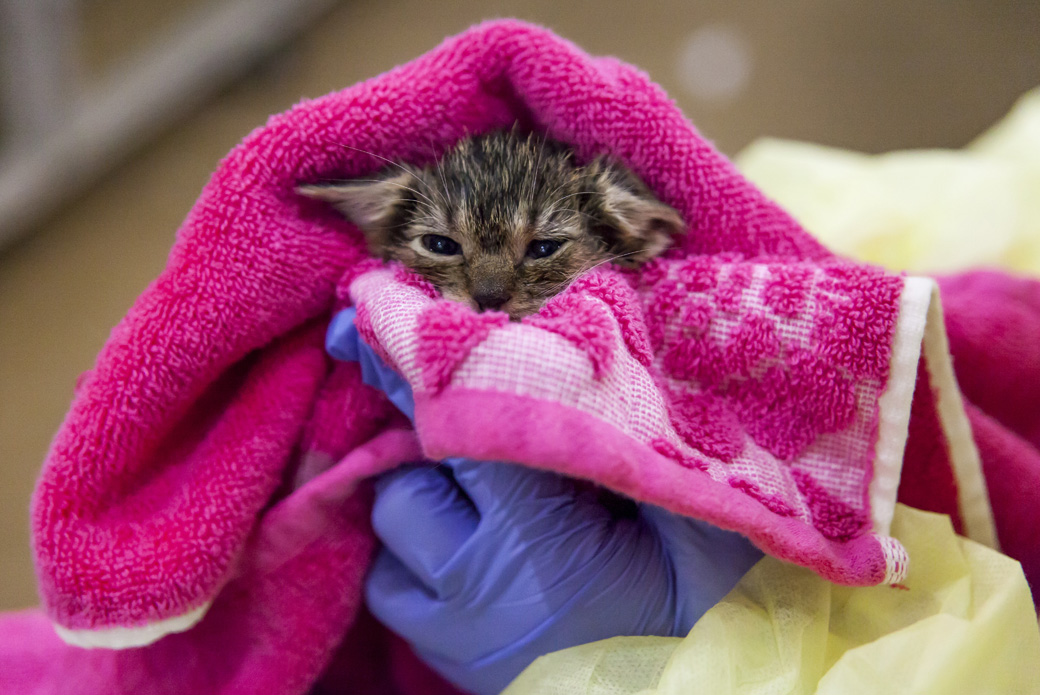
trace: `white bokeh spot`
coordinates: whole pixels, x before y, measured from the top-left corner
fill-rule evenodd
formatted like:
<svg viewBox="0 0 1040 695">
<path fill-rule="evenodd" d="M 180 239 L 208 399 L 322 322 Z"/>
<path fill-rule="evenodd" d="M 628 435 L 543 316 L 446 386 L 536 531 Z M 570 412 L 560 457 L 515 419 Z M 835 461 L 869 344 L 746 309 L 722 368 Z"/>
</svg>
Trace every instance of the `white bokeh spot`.
<svg viewBox="0 0 1040 695">
<path fill-rule="evenodd" d="M 750 78 L 753 62 L 749 42 L 742 33 L 724 24 L 710 24 L 698 28 L 687 37 L 680 47 L 676 63 L 676 68 L 681 86 L 692 95 L 702 100 L 718 102 L 732 100 L 743 92 Z"/>
</svg>

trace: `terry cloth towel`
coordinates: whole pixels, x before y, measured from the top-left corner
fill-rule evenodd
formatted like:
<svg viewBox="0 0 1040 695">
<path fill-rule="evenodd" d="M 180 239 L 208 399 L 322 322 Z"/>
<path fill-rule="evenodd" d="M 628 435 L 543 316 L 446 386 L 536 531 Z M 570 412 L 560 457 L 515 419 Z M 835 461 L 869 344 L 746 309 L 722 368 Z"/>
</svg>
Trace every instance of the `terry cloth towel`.
<svg viewBox="0 0 1040 695">
<path fill-rule="evenodd" d="M 120 323 L 84 379 L 41 473 L 32 506 L 33 540 L 44 612 L 13 615 L 0 622 L 0 693 L 51 693 L 153 693 L 450 692 L 362 610 L 361 586 L 373 549 L 366 478 L 406 461 L 450 455 L 504 459 L 579 476 L 623 493 L 747 533 L 763 550 L 850 586 L 898 582 L 906 570 L 907 554 L 887 533 L 897 492 L 919 506 L 949 514 L 960 531 L 995 545 L 983 468 L 997 503 L 996 528 L 1004 548 L 1036 576 L 1039 464 L 1031 443 L 1010 434 L 1008 422 L 970 410 L 984 459 L 981 465 L 953 374 L 935 284 L 836 259 L 739 175 L 642 73 L 612 58 L 593 58 L 541 28 L 506 20 L 477 26 L 407 65 L 338 93 L 301 104 L 254 132 L 223 161 L 180 230 L 167 267 Z M 581 159 L 611 151 L 683 215 L 690 231 L 667 256 L 636 273 L 599 272 L 582 279 L 538 316 L 518 324 L 436 300 L 421 281 L 368 260 L 359 233 L 326 208 L 293 192 L 298 183 L 371 174 L 387 159 L 427 162 L 465 135 L 516 124 L 572 144 Z M 417 393 L 414 432 L 380 394 L 361 383 L 357 364 L 330 361 L 321 340 L 334 310 L 356 301 L 364 336 L 410 379 Z M 985 393 L 987 369 L 1016 365 L 1015 377 L 1029 377 L 1036 345 L 1008 341 L 999 357 L 979 348 L 991 340 L 971 314 L 1005 310 L 956 280 L 965 294 L 965 346 Z M 1040 292 L 999 275 L 983 292 L 1021 294 L 1021 333 L 1040 327 Z M 1028 378 L 997 404 L 1028 401 Z"/>
</svg>

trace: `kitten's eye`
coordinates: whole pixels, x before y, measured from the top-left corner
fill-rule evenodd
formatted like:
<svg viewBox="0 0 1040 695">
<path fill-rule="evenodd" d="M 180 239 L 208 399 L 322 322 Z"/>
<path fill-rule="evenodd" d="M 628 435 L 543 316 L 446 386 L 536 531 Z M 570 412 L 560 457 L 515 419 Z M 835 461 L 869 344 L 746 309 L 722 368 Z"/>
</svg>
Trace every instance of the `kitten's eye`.
<svg viewBox="0 0 1040 695">
<path fill-rule="evenodd" d="M 562 246 L 562 242 L 557 240 L 535 240 L 528 245 L 527 256 L 537 259 L 549 257 L 555 253 Z"/>
<path fill-rule="evenodd" d="M 427 234 L 422 237 L 422 245 L 429 251 L 436 254 L 449 256 L 461 254 L 461 247 L 457 242 L 445 236 L 432 234 Z"/>
</svg>

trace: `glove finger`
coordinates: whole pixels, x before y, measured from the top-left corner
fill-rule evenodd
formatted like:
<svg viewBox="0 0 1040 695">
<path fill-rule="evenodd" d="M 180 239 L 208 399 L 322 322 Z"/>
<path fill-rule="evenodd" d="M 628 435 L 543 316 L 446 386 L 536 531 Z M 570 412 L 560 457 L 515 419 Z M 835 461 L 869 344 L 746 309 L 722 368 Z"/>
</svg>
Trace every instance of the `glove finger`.
<svg viewBox="0 0 1040 695">
<path fill-rule="evenodd" d="M 414 425 L 414 396 L 409 382 L 392 368 L 386 365 L 368 344 L 359 339 L 357 350 L 362 373 L 362 379 L 364 383 L 383 392 L 395 407 L 399 409 Z"/>
<path fill-rule="evenodd" d="M 704 521 L 682 516 L 656 506 L 647 504 L 641 507 L 641 516 L 655 531 L 673 567 L 678 586 L 686 588 L 679 597 L 673 635 L 684 636 L 699 618 L 727 594 L 763 555 L 746 537 L 739 533 L 722 529 Z"/>
<path fill-rule="evenodd" d="M 354 361 L 360 364 L 364 383 L 382 391 L 394 405 L 414 423 L 414 400 L 411 386 L 403 376 L 386 364 L 361 337 L 355 323 L 356 317 L 356 308 L 349 307 L 336 314 L 330 323 L 326 336 L 326 351 L 336 359 L 344 361 Z"/>
<path fill-rule="evenodd" d="M 359 339 L 355 321 L 356 311 L 353 307 L 349 307 L 336 314 L 330 323 L 326 336 L 326 351 L 337 360 L 346 361 L 358 361 L 359 357 L 358 346 Z"/>
<path fill-rule="evenodd" d="M 479 520 L 477 512 L 464 494 L 441 467 L 407 467 L 381 476 L 377 481 L 372 517 L 374 531 L 389 551 L 430 590 L 439 594 L 449 589 L 446 585 L 441 570 L 476 530 Z"/>
<path fill-rule="evenodd" d="M 553 472 L 536 470 L 515 463 L 479 461 L 452 457 L 442 462 L 471 501 L 482 518 L 501 509 L 507 509 L 512 514 L 524 514 L 526 506 L 533 505 L 544 509 L 547 501 L 555 499 L 573 499 L 577 494 L 573 481 Z"/>
<path fill-rule="evenodd" d="M 723 568 L 722 574 L 735 575 L 737 579 L 762 557 L 762 553 L 742 534 L 720 528 L 706 521 L 683 516 L 654 505 L 645 504 L 641 509 L 641 514 L 656 531 L 665 549 L 674 561 L 691 565 L 716 564 Z M 731 580 L 724 578 L 727 583 Z"/>
<path fill-rule="evenodd" d="M 443 656 L 450 654 L 452 637 L 459 633 L 460 627 L 454 619 L 454 613 L 446 610 L 443 603 L 430 594 L 426 586 L 413 573 L 385 548 L 379 552 L 366 578 L 364 588 L 366 605 L 372 614 L 382 623 L 420 650 Z"/>
</svg>

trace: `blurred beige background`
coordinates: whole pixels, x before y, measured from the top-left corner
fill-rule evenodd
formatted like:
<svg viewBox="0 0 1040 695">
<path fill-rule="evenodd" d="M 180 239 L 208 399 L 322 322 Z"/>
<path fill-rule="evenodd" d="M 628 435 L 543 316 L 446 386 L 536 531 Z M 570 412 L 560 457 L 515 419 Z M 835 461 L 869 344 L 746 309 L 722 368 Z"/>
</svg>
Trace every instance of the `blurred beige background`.
<svg viewBox="0 0 1040 695">
<path fill-rule="evenodd" d="M 773 3 L 720 0 L 640 2 L 563 2 L 552 0 L 435 3 L 418 0 L 341 0 L 330 13 L 202 107 L 113 167 L 108 174 L 0 254 L 0 611 L 36 603 L 28 540 L 28 505 L 34 477 L 66 409 L 77 374 L 90 367 L 109 330 L 162 267 L 174 233 L 217 161 L 248 131 L 305 96 L 317 96 L 382 72 L 435 46 L 442 38 L 484 18 L 514 16 L 545 24 L 595 54 L 613 54 L 642 67 L 671 93 L 699 129 L 730 155 L 762 135 L 801 139 L 872 152 L 903 148 L 961 147 L 1005 113 L 1018 95 L 1040 82 L 1040 4 L 1033 0 L 847 0 L 795 0 Z M 82 5 L 83 35 L 79 46 L 88 79 L 127 59 L 139 45 L 175 25 L 181 14 L 208 0 L 193 0 L 179 4 L 122 0 L 89 0 Z"/>
</svg>

